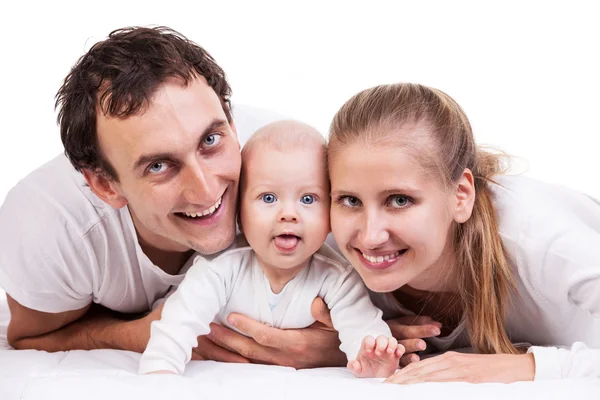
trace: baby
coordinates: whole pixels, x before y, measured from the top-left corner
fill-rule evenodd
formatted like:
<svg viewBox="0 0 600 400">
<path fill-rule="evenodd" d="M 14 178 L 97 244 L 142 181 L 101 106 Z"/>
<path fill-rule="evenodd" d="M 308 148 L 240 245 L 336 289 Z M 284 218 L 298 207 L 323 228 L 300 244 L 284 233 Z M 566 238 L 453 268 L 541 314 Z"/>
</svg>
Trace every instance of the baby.
<svg viewBox="0 0 600 400">
<path fill-rule="evenodd" d="M 387 377 L 394 373 L 404 349 L 393 337 L 379 310 L 372 304 L 362 280 L 347 262 L 324 243 L 329 231 L 329 182 L 327 172 L 325 139 L 313 128 L 295 121 L 279 121 L 260 128 L 242 149 L 242 171 L 240 185 L 240 227 L 245 237 L 239 236 L 231 248 L 210 259 L 198 255 L 178 290 L 165 302 L 161 319 L 152 323 L 150 340 L 140 360 L 140 373 L 182 373 L 199 336 L 210 333 L 209 324 L 213 321 L 235 329 L 227 323 L 227 316 L 233 312 L 241 313 L 274 327 L 285 329 L 306 328 L 316 321 L 311 313 L 311 304 L 316 297 L 321 297 L 330 309 L 332 321 L 341 341 L 340 349 L 348 356 L 348 368 L 358 377 Z"/>
</svg>

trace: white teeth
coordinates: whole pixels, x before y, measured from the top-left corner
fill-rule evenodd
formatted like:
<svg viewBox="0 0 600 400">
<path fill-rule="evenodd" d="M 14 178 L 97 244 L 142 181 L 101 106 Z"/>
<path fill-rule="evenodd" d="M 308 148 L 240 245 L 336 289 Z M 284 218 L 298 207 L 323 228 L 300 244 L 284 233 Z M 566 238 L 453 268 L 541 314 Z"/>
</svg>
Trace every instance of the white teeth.
<svg viewBox="0 0 600 400">
<path fill-rule="evenodd" d="M 222 197 L 220 197 L 215 204 L 208 208 L 202 211 L 196 213 L 192 213 L 186 212 L 184 214 L 189 217 L 195 218 L 196 217 L 205 216 L 209 215 L 213 213 L 218 209 L 221 204 L 222 200 Z"/>
<path fill-rule="evenodd" d="M 397 252 L 383 256 L 371 256 L 361 252 L 361 253 L 365 259 L 372 263 L 381 263 L 400 256 L 401 251 L 397 251 Z"/>
</svg>

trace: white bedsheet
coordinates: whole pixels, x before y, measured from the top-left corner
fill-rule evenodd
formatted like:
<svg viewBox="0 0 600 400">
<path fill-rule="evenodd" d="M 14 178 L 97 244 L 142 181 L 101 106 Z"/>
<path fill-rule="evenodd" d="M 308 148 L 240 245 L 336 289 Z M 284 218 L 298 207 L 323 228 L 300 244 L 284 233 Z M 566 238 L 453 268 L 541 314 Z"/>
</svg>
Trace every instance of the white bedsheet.
<svg viewBox="0 0 600 400">
<path fill-rule="evenodd" d="M 328 368 L 297 371 L 291 368 L 256 365 L 244 365 L 194 361 L 189 364 L 183 377 L 162 375 L 138 376 L 136 372 L 139 354 L 123 351 L 105 350 L 52 353 L 37 351 L 13 351 L 6 342 L 6 328 L 9 317 L 3 293 L 0 289 L 0 400 L 82 399 L 91 400 L 142 399 L 146 400 L 225 399 L 297 399 L 308 400 L 313 398 L 344 399 L 373 399 L 378 398 L 417 399 L 459 399 L 463 400 L 518 399 L 600 399 L 600 379 L 533 382 L 510 384 L 489 384 L 473 385 L 461 383 L 434 383 L 406 386 L 383 384 L 374 379 L 356 379 L 344 368 Z"/>
</svg>

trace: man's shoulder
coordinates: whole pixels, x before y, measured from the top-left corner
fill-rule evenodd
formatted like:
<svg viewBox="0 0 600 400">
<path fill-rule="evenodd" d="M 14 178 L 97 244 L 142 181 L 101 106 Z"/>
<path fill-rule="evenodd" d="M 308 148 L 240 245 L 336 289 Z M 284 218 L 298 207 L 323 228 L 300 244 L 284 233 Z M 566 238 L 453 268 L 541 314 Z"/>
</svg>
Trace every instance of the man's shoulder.
<svg viewBox="0 0 600 400">
<path fill-rule="evenodd" d="M 147 302 L 147 294 L 142 292 L 138 275 L 134 269 L 138 262 L 139 247 L 132 221 L 127 208 L 114 209 L 94 196 L 81 174 L 74 170 L 65 156 L 59 156 L 36 170 L 23 179 L 8 194 L 0 211 L 0 279 L 6 291 L 20 303 L 30 308 L 47 312 L 58 312 L 82 308 L 92 300 L 115 309 L 120 307 L 129 312 L 142 309 Z"/>
<path fill-rule="evenodd" d="M 66 178 L 68 176 L 72 177 L 78 173 L 71 164 L 66 156 L 61 153 L 37 168 L 24 177 L 15 187 L 16 188 L 22 187 L 23 185 L 34 184 L 39 184 L 43 186 L 49 186 L 50 184 L 59 185 L 65 180 L 57 177 L 62 177 Z"/>
<path fill-rule="evenodd" d="M 52 231 L 61 225 L 82 235 L 98 224 L 105 216 L 118 212 L 93 194 L 82 175 L 74 169 L 67 158 L 62 154 L 53 159 L 32 172 L 24 178 L 13 188 L 8 193 L 4 202 L 0 208 L 0 224 L 2 228 L 15 229 L 21 227 L 29 230 L 43 227 L 48 230 Z"/>
<path fill-rule="evenodd" d="M 116 257 L 125 256 L 123 249 L 127 249 L 128 257 L 135 257 L 135 231 L 127 209 L 114 209 L 95 196 L 87 186 L 81 174 L 73 169 L 66 157 L 60 156 L 34 171 L 18 183 L 8 194 L 0 209 L 0 241 L 3 247 L 0 255 L 5 262 L 24 268 L 32 268 L 43 263 L 64 265 L 68 259 L 76 265 L 82 263 L 104 265 L 105 260 L 117 261 Z M 120 251 L 106 251 L 116 247 Z"/>
</svg>

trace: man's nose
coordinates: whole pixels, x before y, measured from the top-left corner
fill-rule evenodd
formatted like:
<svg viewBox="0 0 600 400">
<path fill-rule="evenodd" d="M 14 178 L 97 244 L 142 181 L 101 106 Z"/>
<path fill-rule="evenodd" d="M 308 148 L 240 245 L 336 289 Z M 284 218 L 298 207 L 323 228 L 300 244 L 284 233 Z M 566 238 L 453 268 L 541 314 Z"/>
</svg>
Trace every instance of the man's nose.
<svg viewBox="0 0 600 400">
<path fill-rule="evenodd" d="M 186 167 L 182 177 L 183 196 L 188 203 L 207 205 L 206 202 L 214 202 L 218 193 L 218 181 L 212 170 L 201 163 Z"/>
</svg>

